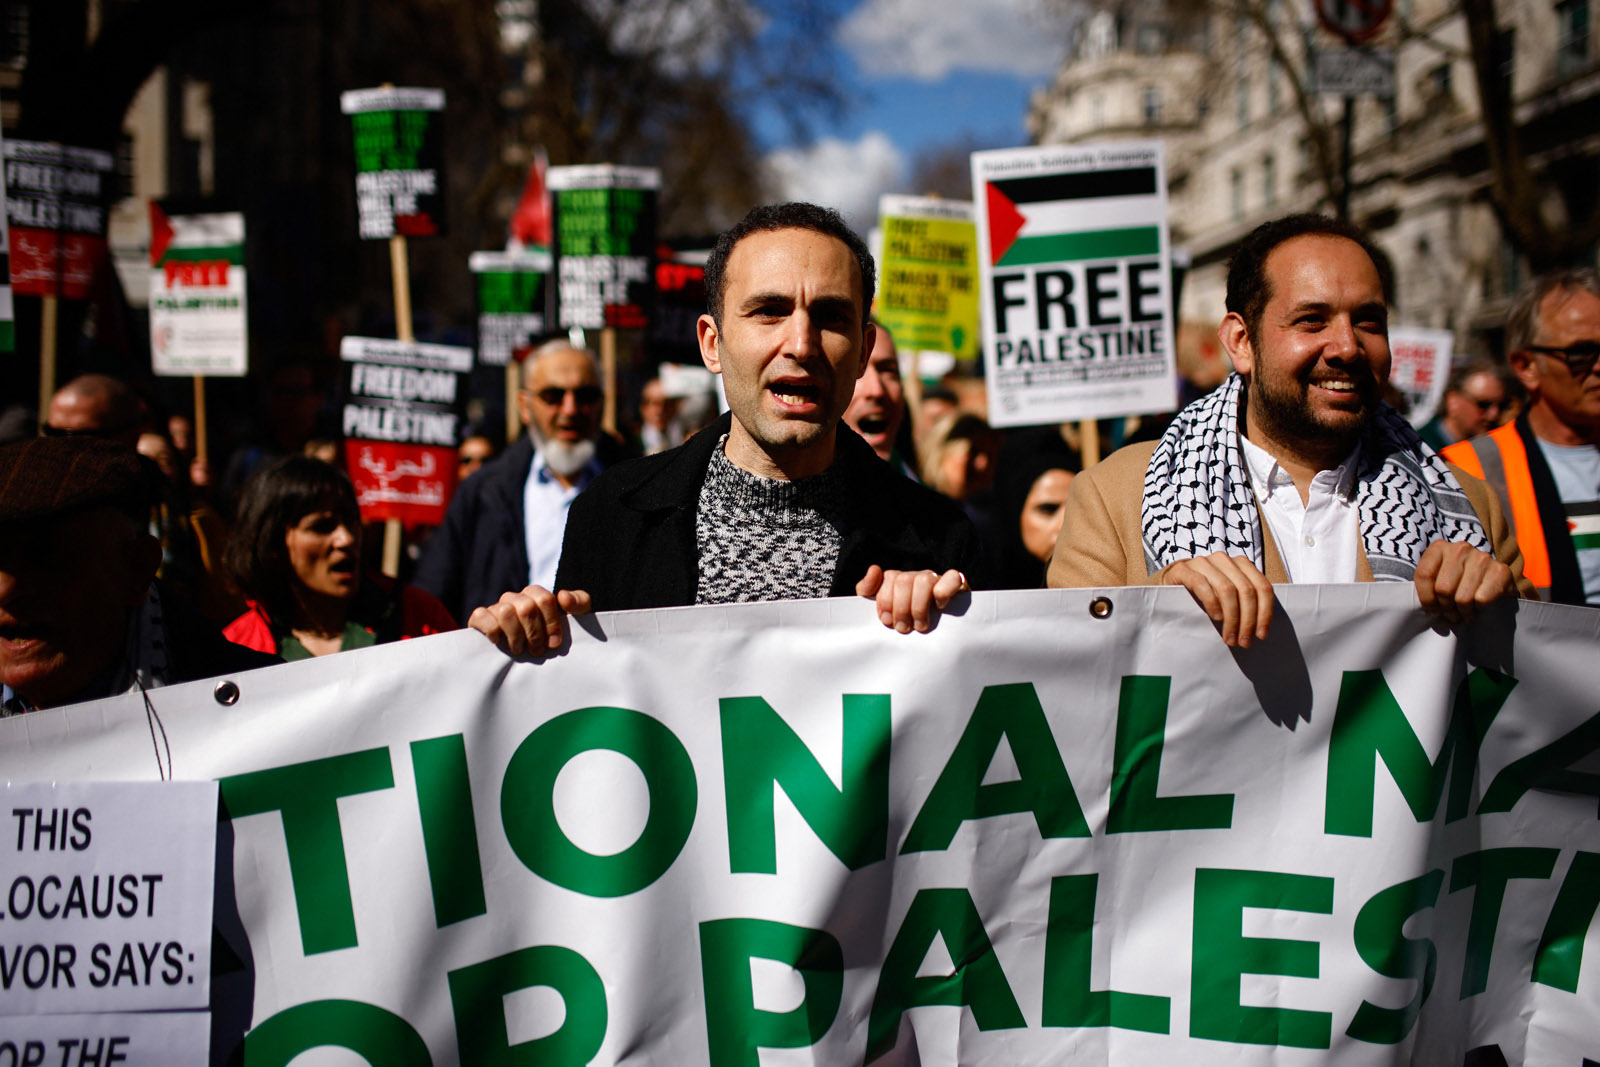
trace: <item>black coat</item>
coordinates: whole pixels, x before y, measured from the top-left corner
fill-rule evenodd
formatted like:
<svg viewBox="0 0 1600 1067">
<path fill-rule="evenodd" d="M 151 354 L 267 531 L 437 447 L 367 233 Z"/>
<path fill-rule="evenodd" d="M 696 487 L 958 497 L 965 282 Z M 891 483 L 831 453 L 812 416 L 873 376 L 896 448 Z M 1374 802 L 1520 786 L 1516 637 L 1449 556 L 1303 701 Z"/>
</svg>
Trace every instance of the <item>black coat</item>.
<svg viewBox="0 0 1600 1067">
<path fill-rule="evenodd" d="M 433 532 L 410 584 L 436 596 L 462 625 L 476 607 L 494 604 L 504 592 L 521 590 L 528 584 L 529 568 L 524 517 L 524 492 L 535 454 L 530 436 L 525 435 L 488 463 L 478 473 L 460 484 L 449 506 L 444 524 Z M 603 466 L 621 457 L 622 445 L 604 434 L 597 443 L 597 456 Z"/>
<path fill-rule="evenodd" d="M 726 415 L 678 448 L 616 466 L 598 478 L 571 504 L 558 574 L 557 588 L 589 591 L 596 611 L 693 605 L 696 599 L 698 568 L 696 524 L 699 495 L 714 450 L 731 425 L 731 415 Z M 829 595 L 850 596 L 870 565 L 899 570 L 961 570 L 976 587 L 982 582 L 983 561 L 976 532 L 958 505 L 898 473 L 882 460 L 852 430 L 840 424 L 838 446 L 850 482 L 849 505 L 840 556 Z"/>
</svg>

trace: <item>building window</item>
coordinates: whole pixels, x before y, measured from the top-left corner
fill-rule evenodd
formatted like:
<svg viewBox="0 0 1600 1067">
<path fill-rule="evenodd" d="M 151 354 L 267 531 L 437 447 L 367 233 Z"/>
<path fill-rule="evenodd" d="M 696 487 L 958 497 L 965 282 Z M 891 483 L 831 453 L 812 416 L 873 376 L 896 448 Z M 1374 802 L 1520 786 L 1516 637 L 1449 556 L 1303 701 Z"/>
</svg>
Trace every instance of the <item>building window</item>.
<svg viewBox="0 0 1600 1067">
<path fill-rule="evenodd" d="M 1383 112 L 1384 129 L 1387 134 L 1395 134 L 1399 124 L 1399 115 L 1396 95 L 1385 97 L 1380 97 L 1379 102 Z"/>
<path fill-rule="evenodd" d="M 1562 0 L 1555 8 L 1557 19 L 1557 75 L 1565 79 L 1581 72 L 1587 67 L 1589 59 L 1590 12 L 1588 0 Z"/>
<path fill-rule="evenodd" d="M 1516 39 L 1516 29 L 1507 29 L 1498 33 L 1495 40 L 1495 55 L 1496 69 L 1508 97 L 1514 100 L 1514 78 Z"/>
<path fill-rule="evenodd" d="M 1512 296 L 1520 291 L 1526 279 L 1526 274 L 1522 258 L 1510 240 L 1502 237 L 1500 244 L 1499 253 L 1500 296 Z"/>
<path fill-rule="evenodd" d="M 1269 154 L 1264 158 L 1262 166 L 1263 203 L 1266 208 L 1271 209 L 1275 207 L 1277 202 L 1276 193 L 1277 180 L 1275 158 Z"/>
<path fill-rule="evenodd" d="M 1145 124 L 1150 126 L 1159 125 L 1162 119 L 1162 101 L 1159 89 L 1152 87 L 1147 87 L 1143 90 L 1142 99 L 1142 110 Z"/>
<path fill-rule="evenodd" d="M 1431 92 L 1435 99 L 1448 100 L 1452 95 L 1452 64 L 1447 61 L 1433 68 L 1427 75 L 1427 79 Z"/>
<path fill-rule="evenodd" d="M 1137 29 L 1135 39 L 1135 47 L 1138 54 L 1155 55 L 1165 52 L 1167 44 L 1166 28 L 1158 24 L 1141 24 Z"/>
<path fill-rule="evenodd" d="M 1236 85 L 1235 92 L 1235 114 L 1236 126 L 1241 130 L 1247 127 L 1249 123 L 1249 88 L 1248 79 L 1241 75 Z"/>
<path fill-rule="evenodd" d="M 135 195 L 136 162 L 135 141 L 131 135 L 122 132 L 118 138 L 113 154 L 114 166 L 114 176 L 112 180 L 113 200 L 121 200 Z"/>
<path fill-rule="evenodd" d="M 1231 217 L 1236 223 L 1244 218 L 1244 175 L 1240 169 L 1234 168 L 1230 173 Z"/>
<path fill-rule="evenodd" d="M 29 4 L 6 4 L 4 15 L 0 15 L 0 63 L 20 67 L 25 65 L 29 48 Z"/>
<path fill-rule="evenodd" d="M 1275 57 L 1270 62 L 1268 70 L 1268 114 L 1275 116 L 1279 114 L 1281 107 L 1281 96 L 1283 67 Z"/>
</svg>

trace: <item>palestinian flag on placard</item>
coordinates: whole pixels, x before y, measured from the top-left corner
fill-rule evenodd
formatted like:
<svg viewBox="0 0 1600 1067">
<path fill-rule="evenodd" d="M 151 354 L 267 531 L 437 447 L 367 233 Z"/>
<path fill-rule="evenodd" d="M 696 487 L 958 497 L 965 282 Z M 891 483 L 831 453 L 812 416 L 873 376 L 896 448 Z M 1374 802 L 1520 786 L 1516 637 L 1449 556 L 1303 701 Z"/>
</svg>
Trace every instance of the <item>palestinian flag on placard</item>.
<svg viewBox="0 0 1600 1067">
<path fill-rule="evenodd" d="M 1574 548 L 1578 550 L 1593 549 L 1600 549 L 1600 500 L 1590 502 L 1569 504 L 1565 507 L 1567 524 Z"/>
<path fill-rule="evenodd" d="M 181 215 L 169 215 L 153 200 L 149 205 L 151 233 L 150 258 L 152 267 L 159 267 L 169 261 L 225 260 L 236 267 L 244 264 L 244 216 L 236 212 Z"/>
<path fill-rule="evenodd" d="M 9 245 L 6 198 L 5 191 L 4 170 L 0 167 L 0 354 L 15 351 L 15 332 L 13 294 L 10 282 Z"/>
<path fill-rule="evenodd" d="M 12 287 L 8 284 L 0 281 L 0 353 L 8 353 L 15 350 L 15 330 Z M 9 259 L 6 253 L 0 251 L 0 277 L 8 277 L 9 267 Z"/>
<path fill-rule="evenodd" d="M 1156 168 L 1152 166 L 996 180 L 985 183 L 991 265 L 999 267 L 1115 258 L 1159 254 L 1161 230 Z"/>
</svg>

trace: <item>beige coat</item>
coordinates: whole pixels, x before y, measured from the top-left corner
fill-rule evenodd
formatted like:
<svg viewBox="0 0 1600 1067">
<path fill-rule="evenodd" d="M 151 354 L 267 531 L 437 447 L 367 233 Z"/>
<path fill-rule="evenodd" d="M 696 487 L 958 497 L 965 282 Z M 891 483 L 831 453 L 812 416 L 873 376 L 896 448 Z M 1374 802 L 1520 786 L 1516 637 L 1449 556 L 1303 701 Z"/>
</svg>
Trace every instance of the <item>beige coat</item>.
<svg viewBox="0 0 1600 1067">
<path fill-rule="evenodd" d="M 1068 494 L 1064 522 L 1047 574 L 1047 585 L 1060 588 L 1114 587 L 1164 584 L 1161 572 L 1148 573 L 1142 545 L 1141 518 L 1144 478 L 1156 441 L 1127 446 L 1073 479 Z M 1452 464 L 1451 468 L 1488 533 L 1496 559 L 1509 565 L 1522 596 L 1533 597 L 1532 585 L 1523 577 L 1521 556 L 1513 531 L 1494 493 L 1486 483 Z M 1282 560 L 1264 520 L 1262 524 L 1266 577 L 1273 583 L 1289 582 Z M 1374 580 L 1363 548 L 1358 546 L 1358 581 Z"/>
</svg>

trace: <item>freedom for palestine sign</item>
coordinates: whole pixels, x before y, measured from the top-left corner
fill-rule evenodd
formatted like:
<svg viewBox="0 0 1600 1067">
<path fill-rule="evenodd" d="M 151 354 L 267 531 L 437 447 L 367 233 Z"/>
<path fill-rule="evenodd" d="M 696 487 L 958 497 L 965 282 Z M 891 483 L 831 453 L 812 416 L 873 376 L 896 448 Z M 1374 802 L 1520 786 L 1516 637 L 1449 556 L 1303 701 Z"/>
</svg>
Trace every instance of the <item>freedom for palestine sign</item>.
<svg viewBox="0 0 1600 1067">
<path fill-rule="evenodd" d="M 985 363 L 993 425 L 1011 426 L 1170 411 L 1176 407 L 1175 340 L 1163 157 L 1159 141 L 1099 146 L 1058 146 L 973 153 L 972 172 L 977 200 Z"/>
</svg>

